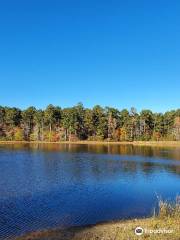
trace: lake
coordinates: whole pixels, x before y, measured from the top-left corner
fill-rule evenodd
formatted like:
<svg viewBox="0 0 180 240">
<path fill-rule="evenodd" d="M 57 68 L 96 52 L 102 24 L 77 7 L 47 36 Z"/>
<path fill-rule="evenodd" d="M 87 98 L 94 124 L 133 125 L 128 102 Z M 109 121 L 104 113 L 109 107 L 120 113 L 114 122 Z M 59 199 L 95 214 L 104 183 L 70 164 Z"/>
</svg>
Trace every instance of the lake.
<svg viewBox="0 0 180 240">
<path fill-rule="evenodd" d="M 6 239 L 33 231 L 58 227 L 80 226 L 90 224 L 116 220 L 151 216 L 157 204 L 157 196 L 167 199 L 174 199 L 180 192 L 180 148 L 147 147 L 128 145 L 89 145 L 67 144 L 10 144 L 6 145 L 0 145 L 0 239 Z"/>
</svg>

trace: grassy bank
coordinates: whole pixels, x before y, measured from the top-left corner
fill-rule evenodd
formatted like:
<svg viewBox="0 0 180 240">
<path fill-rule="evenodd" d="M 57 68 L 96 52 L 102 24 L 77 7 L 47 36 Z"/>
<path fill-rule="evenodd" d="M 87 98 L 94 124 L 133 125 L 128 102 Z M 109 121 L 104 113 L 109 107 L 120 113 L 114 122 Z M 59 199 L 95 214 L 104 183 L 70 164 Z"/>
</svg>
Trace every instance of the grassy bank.
<svg viewBox="0 0 180 240">
<path fill-rule="evenodd" d="M 175 204 L 170 204 L 167 202 L 159 201 L 159 208 L 160 210 L 158 215 L 150 218 L 144 219 L 137 219 L 96 225 L 92 226 L 80 227 L 74 227 L 62 230 L 63 229 L 56 229 L 52 230 L 33 233 L 23 237 L 19 237 L 15 240 L 134 240 L 138 239 L 145 240 L 147 239 L 152 240 L 154 239 L 159 240 L 180 240 L 180 203 L 178 199 Z M 135 231 L 136 227 L 140 227 L 143 228 L 144 232 L 141 236 L 136 236 Z"/>
<path fill-rule="evenodd" d="M 56 142 L 38 141 L 30 141 L 32 142 L 26 141 L 0 141 L 0 144 L 14 144 L 21 143 L 38 144 L 86 144 L 103 145 L 126 145 L 143 146 L 157 146 L 161 147 L 165 146 L 170 147 L 180 147 L 180 141 L 143 141 L 125 142 L 117 142 L 99 141 L 71 141 L 73 142 L 67 141 Z"/>
</svg>

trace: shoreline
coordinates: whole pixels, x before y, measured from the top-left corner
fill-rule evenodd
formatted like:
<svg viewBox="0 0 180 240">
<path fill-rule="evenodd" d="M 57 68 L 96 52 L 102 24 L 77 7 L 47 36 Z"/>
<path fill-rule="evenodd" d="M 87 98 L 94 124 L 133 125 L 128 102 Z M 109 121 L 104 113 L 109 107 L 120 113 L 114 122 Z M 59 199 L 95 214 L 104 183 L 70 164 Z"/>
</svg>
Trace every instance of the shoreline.
<svg viewBox="0 0 180 240">
<path fill-rule="evenodd" d="M 140 146 L 144 146 L 163 147 L 180 147 L 180 141 L 140 141 L 128 142 L 124 141 L 122 142 L 98 141 L 91 141 L 83 140 L 81 141 L 61 141 L 57 142 L 39 141 L 0 141 L 0 145 L 13 144 L 72 144 L 91 145 L 127 145 Z"/>
<path fill-rule="evenodd" d="M 141 237 L 141 239 L 152 239 L 156 238 L 158 240 L 162 240 L 166 239 L 177 240 L 179 239 L 180 233 L 179 218 L 168 218 L 149 217 L 151 218 L 146 218 L 127 220 L 122 220 L 113 222 L 101 223 L 94 225 L 83 226 L 71 227 L 63 229 L 57 228 L 52 229 L 33 232 L 25 235 L 20 236 L 15 238 L 15 240 L 75 240 L 102 240 L 100 239 L 109 240 L 118 240 L 137 239 L 140 237 L 135 235 L 135 231 L 136 227 L 141 227 L 144 229 L 144 233 Z M 172 231 L 169 233 L 153 233 L 147 231 L 157 231 L 160 230 Z"/>
</svg>

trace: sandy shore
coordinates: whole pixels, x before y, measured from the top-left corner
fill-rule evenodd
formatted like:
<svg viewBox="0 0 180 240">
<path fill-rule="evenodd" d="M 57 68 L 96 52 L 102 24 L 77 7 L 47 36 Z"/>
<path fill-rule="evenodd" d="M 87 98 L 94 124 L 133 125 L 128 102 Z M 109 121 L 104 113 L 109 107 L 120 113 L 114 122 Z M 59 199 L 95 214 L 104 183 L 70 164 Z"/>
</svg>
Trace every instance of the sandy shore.
<svg viewBox="0 0 180 240">
<path fill-rule="evenodd" d="M 17 144 L 21 143 L 25 144 L 84 144 L 101 145 L 126 145 L 143 146 L 150 146 L 165 147 L 163 146 L 170 147 L 180 147 L 180 141 L 143 141 L 125 142 L 116 142 L 98 141 L 72 141 L 74 142 L 66 141 L 57 142 L 39 141 L 30 141 L 32 142 L 26 141 L 0 141 L 0 144 Z"/>
<path fill-rule="evenodd" d="M 63 229 L 57 229 L 39 232 L 32 233 L 25 236 L 19 237 L 15 240 L 130 240 L 141 239 L 145 240 L 146 239 L 150 240 L 154 239 L 159 240 L 180 240 L 180 228 L 179 219 L 171 218 L 162 219 L 156 218 L 149 218 L 145 219 L 139 219 L 123 221 L 112 223 L 107 223 L 89 226 L 83 227 L 74 227 L 62 230 Z M 135 228 L 141 226 L 144 230 L 144 234 L 141 236 L 135 236 Z M 159 233 L 151 233 L 147 231 L 152 230 L 160 230 L 158 229 L 169 231 L 171 232 Z"/>
</svg>

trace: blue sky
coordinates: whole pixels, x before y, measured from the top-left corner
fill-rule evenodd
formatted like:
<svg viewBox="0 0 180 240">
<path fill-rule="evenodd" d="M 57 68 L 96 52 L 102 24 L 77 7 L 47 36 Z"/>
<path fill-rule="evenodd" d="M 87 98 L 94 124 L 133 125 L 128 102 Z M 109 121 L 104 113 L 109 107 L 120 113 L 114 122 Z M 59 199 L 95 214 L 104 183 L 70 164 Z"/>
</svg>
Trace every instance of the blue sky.
<svg viewBox="0 0 180 240">
<path fill-rule="evenodd" d="M 162 111 L 179 108 L 180 104 L 180 7 L 180 1 L 154 0 L 149 1 L 143 0 L 132 1 L 108 0 L 93 0 L 89 1 L 79 0 L 33 0 L 29 1 L 19 0 L 1 1 L 0 8 L 0 105 L 16 106 L 22 108 L 33 105 L 39 108 L 43 108 L 50 103 L 64 107 L 74 105 L 80 101 L 87 107 L 91 107 L 96 104 L 113 106 L 120 109 L 135 106 L 138 110 L 150 108 L 154 111 Z"/>
</svg>

